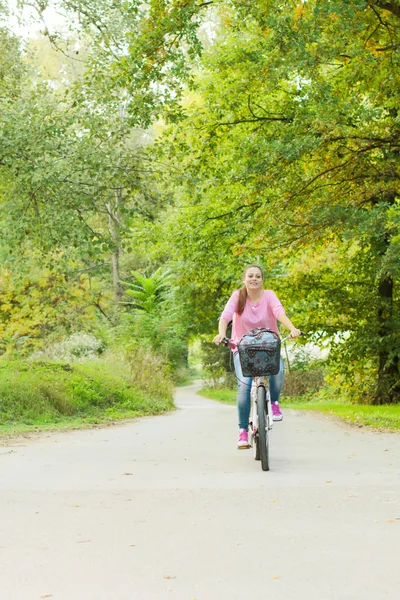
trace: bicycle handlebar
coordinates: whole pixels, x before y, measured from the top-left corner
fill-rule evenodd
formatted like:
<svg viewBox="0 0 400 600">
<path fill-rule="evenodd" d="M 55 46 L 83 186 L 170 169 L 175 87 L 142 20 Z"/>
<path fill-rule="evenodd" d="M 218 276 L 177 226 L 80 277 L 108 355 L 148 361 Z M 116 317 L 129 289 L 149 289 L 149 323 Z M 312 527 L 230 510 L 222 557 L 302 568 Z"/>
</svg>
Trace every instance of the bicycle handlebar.
<svg viewBox="0 0 400 600">
<path fill-rule="evenodd" d="M 237 344 L 231 339 L 226 337 L 222 339 L 220 343 L 226 346 L 234 347 L 236 348 L 238 347 Z M 280 339 L 281 343 L 282 343 L 288 340 L 289 339 L 296 339 L 291 337 L 290 333 L 289 335 L 284 338 Z M 305 335 L 304 332 L 301 332 L 299 337 Z"/>
</svg>

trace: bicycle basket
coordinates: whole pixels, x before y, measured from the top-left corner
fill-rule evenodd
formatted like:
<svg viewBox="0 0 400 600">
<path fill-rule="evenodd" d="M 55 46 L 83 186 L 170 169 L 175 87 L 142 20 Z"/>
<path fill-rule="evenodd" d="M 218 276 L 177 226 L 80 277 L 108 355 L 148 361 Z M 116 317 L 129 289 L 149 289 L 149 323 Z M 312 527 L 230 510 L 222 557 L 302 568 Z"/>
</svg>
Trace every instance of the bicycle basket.
<svg viewBox="0 0 400 600">
<path fill-rule="evenodd" d="M 280 352 L 281 342 L 278 334 L 271 330 L 264 328 L 255 328 L 242 337 L 238 345 L 239 356 L 242 369 L 243 376 L 250 377 L 268 376 L 277 374 L 280 369 Z"/>
</svg>

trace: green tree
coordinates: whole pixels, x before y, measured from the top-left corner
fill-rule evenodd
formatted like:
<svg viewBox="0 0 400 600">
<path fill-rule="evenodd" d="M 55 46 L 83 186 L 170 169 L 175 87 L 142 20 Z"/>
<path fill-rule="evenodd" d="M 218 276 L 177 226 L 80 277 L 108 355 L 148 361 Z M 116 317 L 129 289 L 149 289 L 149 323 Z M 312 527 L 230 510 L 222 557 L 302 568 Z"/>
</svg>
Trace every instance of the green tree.
<svg viewBox="0 0 400 600">
<path fill-rule="evenodd" d="M 184 256 L 192 286 L 207 289 L 214 316 L 219 302 L 212 302 L 212 295 L 233 279 L 238 279 L 243 263 L 260 255 L 267 264 L 270 281 L 303 318 L 303 326 L 330 338 L 343 373 L 365 370 L 370 375 L 368 395 L 374 402 L 393 402 L 399 400 L 399 298 L 397 285 L 399 274 L 398 247 L 398 216 L 399 142 L 398 114 L 399 94 L 399 22 L 397 3 L 321 2 L 316 0 L 308 2 L 239 2 L 225 14 L 218 41 L 204 59 L 199 84 L 203 100 L 190 110 L 190 119 L 174 130 L 166 152 L 171 156 L 177 190 L 167 227 L 174 225 L 177 252 Z M 355 378 L 351 389 L 357 395 Z"/>
<path fill-rule="evenodd" d="M 111 298 L 104 284 L 109 278 L 109 264 L 111 260 L 114 301 L 119 302 L 122 294 L 119 279 L 121 253 L 128 253 L 136 247 L 131 234 L 131 221 L 137 218 L 151 219 L 160 202 L 148 178 L 149 169 L 143 148 L 149 135 L 125 125 L 121 109 L 115 113 L 112 106 L 108 112 L 94 105 L 86 106 L 82 100 L 82 90 L 76 81 L 71 89 L 60 88 L 47 82 L 21 52 L 18 39 L 1 29 L 0 40 L 4 58 L 0 75 L 0 224 L 2 231 L 0 250 L 2 275 L 7 283 L 3 304 L 7 307 L 14 290 L 35 288 L 36 271 L 44 274 L 37 276 L 48 282 L 49 292 L 45 303 L 49 319 L 54 317 L 51 282 L 55 276 L 57 291 L 63 285 L 66 298 L 81 281 L 85 281 L 86 296 L 80 295 L 82 313 L 88 312 L 85 307 L 96 308 L 102 316 L 107 315 Z M 18 300 L 13 311 L 5 309 L 3 322 L 6 329 L 17 321 L 21 337 L 24 328 L 20 321 L 26 313 Z M 40 297 L 41 306 L 31 307 L 31 311 L 44 315 L 45 294 Z M 49 327 L 38 327 L 33 337 L 44 337 Z M 61 315 L 50 328 L 67 321 Z M 76 326 L 82 323 L 82 319 L 74 318 Z M 25 282 L 21 288 L 20 279 Z"/>
</svg>

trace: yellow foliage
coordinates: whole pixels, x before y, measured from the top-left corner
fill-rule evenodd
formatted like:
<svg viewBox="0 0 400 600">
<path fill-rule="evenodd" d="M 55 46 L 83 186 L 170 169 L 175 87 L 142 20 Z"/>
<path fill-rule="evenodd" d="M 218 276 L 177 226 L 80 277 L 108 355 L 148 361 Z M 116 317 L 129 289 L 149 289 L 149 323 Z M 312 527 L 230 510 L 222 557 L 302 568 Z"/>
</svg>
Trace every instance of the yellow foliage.
<svg viewBox="0 0 400 600">
<path fill-rule="evenodd" d="M 94 305 L 94 295 L 98 299 L 100 293 L 97 284 L 86 276 L 82 276 L 78 279 L 69 281 L 62 272 L 57 271 L 56 262 L 54 270 L 45 267 L 39 268 L 36 263 L 32 265 L 29 277 L 18 277 L 18 273 L 13 273 L 10 268 L 4 267 L 0 269 L 0 331 L 1 335 L 0 346 L 0 352 L 13 351 L 20 340 L 18 350 L 26 353 L 40 346 L 48 336 L 57 331 L 61 333 L 78 328 L 83 329 L 95 324 L 97 316 L 96 309 Z"/>
<path fill-rule="evenodd" d="M 300 20 L 303 14 L 304 6 L 303 2 L 301 0 L 298 5 L 295 7 L 294 12 L 294 17 L 295 21 L 296 21 Z"/>
</svg>

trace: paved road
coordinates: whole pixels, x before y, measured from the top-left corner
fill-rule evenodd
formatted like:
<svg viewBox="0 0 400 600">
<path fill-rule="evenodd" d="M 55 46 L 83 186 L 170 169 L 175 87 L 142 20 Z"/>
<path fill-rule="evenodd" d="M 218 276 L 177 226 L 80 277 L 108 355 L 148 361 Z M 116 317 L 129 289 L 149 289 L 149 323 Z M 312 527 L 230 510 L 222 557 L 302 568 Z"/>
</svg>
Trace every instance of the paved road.
<svg viewBox="0 0 400 600">
<path fill-rule="evenodd" d="M 275 600 L 397 600 L 400 596 L 400 436 L 345 427 L 322 417 L 287 410 L 283 422 L 274 426 L 272 441 L 272 471 L 263 473 L 249 451 L 236 451 L 236 409 L 200 398 L 193 387 L 179 389 L 176 398 L 179 409 L 169 414 L 101 429 L 39 436 L 0 447 L 0 600 L 170 600 L 264 600 L 271 597 Z"/>
</svg>

